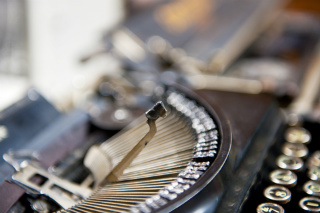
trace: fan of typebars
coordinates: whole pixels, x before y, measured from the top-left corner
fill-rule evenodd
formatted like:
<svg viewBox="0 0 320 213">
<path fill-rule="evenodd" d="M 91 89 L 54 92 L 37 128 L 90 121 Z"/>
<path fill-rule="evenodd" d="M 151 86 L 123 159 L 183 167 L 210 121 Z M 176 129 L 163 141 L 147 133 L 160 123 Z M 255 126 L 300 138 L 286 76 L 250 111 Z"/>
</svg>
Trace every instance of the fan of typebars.
<svg viewBox="0 0 320 213">
<path fill-rule="evenodd" d="M 147 124 L 145 122 L 146 118 L 142 117 L 114 136 L 101 144 L 90 148 L 85 157 L 84 164 L 91 172 L 90 178 L 93 188 L 84 183 L 78 185 L 51 175 L 31 165 L 26 166 L 13 175 L 13 181 L 46 195 L 56 201 L 62 207 L 61 212 L 152 212 L 169 205 L 182 195 L 191 191 L 194 185 L 204 176 L 216 159 L 220 146 L 220 134 L 215 121 L 206 108 L 193 99 L 176 90 L 167 90 L 164 100 L 165 104 L 158 102 L 153 108 L 146 112 Z M 37 173 L 45 177 L 49 176 L 47 182 L 40 187 L 28 182 L 28 174 L 33 175 Z"/>
</svg>

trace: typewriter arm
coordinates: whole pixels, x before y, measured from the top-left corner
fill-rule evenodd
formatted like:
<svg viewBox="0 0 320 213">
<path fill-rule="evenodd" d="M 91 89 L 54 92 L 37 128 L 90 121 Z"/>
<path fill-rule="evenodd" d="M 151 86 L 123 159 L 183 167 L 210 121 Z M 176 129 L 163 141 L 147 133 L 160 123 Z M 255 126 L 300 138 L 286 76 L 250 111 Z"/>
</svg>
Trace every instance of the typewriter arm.
<svg viewBox="0 0 320 213">
<path fill-rule="evenodd" d="M 121 176 L 123 172 L 132 162 L 136 157 L 155 135 L 157 130 L 155 122 L 160 117 L 165 117 L 166 115 L 166 110 L 162 102 L 158 102 L 154 107 L 146 112 L 146 117 L 148 118 L 147 122 L 150 128 L 149 132 L 139 141 L 136 145 L 121 161 L 108 175 L 106 178 L 108 182 L 113 182 L 117 181 L 119 176 Z"/>
</svg>

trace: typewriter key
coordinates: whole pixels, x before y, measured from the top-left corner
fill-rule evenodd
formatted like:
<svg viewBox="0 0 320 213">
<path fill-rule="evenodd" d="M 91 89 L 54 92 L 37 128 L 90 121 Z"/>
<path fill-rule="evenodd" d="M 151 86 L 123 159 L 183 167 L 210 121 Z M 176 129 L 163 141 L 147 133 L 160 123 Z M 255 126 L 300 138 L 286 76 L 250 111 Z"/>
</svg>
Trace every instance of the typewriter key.
<svg viewBox="0 0 320 213">
<path fill-rule="evenodd" d="M 280 155 L 277 159 L 276 163 L 279 167 L 283 169 L 297 171 L 301 170 L 303 166 L 303 162 L 300 158 L 296 157 L 292 157 L 283 155 Z"/>
<path fill-rule="evenodd" d="M 319 199 L 315 197 L 306 197 L 302 199 L 301 199 L 299 203 L 300 207 L 308 212 L 319 212 L 320 210 L 320 199 Z"/>
<path fill-rule="evenodd" d="M 288 203 L 291 199 L 291 194 L 290 190 L 282 186 L 270 186 L 264 190 L 264 196 L 268 199 L 272 201 L 277 202 L 283 204 L 284 204 Z"/>
<path fill-rule="evenodd" d="M 298 144 L 290 143 L 286 142 L 282 148 L 283 155 L 284 154 L 288 156 L 295 157 L 305 158 L 308 154 L 308 148 L 303 144 Z"/>
<path fill-rule="evenodd" d="M 283 207 L 277 204 L 273 203 L 264 203 L 260 204 L 257 208 L 257 213 L 284 213 L 284 211 Z"/>
<path fill-rule="evenodd" d="M 309 169 L 307 174 L 310 179 L 313 180 L 317 181 L 320 180 L 320 168 L 318 167 L 314 167 L 314 166 L 310 168 Z"/>
<path fill-rule="evenodd" d="M 307 161 L 307 165 L 309 168 L 314 167 L 320 167 L 320 151 L 317 151 L 315 152 L 309 157 Z"/>
<path fill-rule="evenodd" d="M 289 170 L 275 170 L 269 174 L 271 175 L 269 176 L 271 181 L 276 184 L 285 186 L 290 187 L 291 187 L 295 186 L 297 182 L 297 178 L 296 174 Z"/>
<path fill-rule="evenodd" d="M 290 142 L 291 143 L 301 143 L 306 144 L 304 143 L 309 143 L 311 139 L 311 135 L 309 131 L 304 128 L 300 127 L 290 127 L 292 128 L 288 128 L 285 133 L 285 137 L 286 141 Z"/>
<path fill-rule="evenodd" d="M 303 189 L 307 194 L 315 196 L 320 196 L 320 184 L 313 181 L 308 181 L 304 184 Z"/>
</svg>

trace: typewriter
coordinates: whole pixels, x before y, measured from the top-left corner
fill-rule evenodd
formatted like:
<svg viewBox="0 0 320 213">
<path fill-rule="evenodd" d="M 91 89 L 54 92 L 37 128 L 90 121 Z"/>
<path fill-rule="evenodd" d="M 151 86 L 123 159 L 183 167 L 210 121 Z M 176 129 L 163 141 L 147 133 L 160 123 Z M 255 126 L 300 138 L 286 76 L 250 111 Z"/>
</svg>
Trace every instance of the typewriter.
<svg viewBox="0 0 320 213">
<path fill-rule="evenodd" d="M 110 54 L 121 63 L 121 74 L 114 76 L 105 76 L 95 85 L 94 92 L 80 108 L 64 113 L 59 111 L 35 89 L 29 90 L 26 97 L 4 110 L 0 114 L 0 212 L 73 212 L 142 212 L 245 213 L 320 212 L 320 148 L 318 142 L 319 115 L 320 48 L 319 44 L 320 20 L 310 14 L 286 12 L 283 1 L 229 0 L 181 0 L 177 1 L 157 1 L 146 6 L 138 1 L 131 1 L 131 13 L 125 22 L 106 36 L 105 43 L 107 51 L 99 54 Z M 90 60 L 93 55 L 82 61 Z"/>
</svg>

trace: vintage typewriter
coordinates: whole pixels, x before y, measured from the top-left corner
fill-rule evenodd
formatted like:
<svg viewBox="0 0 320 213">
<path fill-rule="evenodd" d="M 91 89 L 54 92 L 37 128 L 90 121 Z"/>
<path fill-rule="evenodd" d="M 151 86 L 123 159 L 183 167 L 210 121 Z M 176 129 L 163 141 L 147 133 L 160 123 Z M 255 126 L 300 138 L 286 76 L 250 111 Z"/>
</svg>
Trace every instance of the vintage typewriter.
<svg viewBox="0 0 320 213">
<path fill-rule="evenodd" d="M 122 65 L 121 75 L 104 77 L 96 85 L 95 92 L 80 109 L 74 109 L 67 113 L 60 112 L 34 89 L 30 90 L 25 98 L 0 113 L 0 148 L 3 158 L 0 162 L 0 212 L 144 212 L 213 212 L 217 213 L 236 212 L 280 213 L 287 212 L 320 212 L 320 148 L 318 143 L 319 113 L 320 49 L 319 44 L 320 24 L 317 18 L 304 14 L 289 14 L 282 9 L 283 1 L 229 0 L 222 1 L 192 0 L 159 1 L 145 8 L 133 3 L 130 18 L 121 26 L 106 36 L 106 54 L 112 54 Z M 83 63 L 95 55 L 85 58 Z M 225 10 L 231 10 L 226 17 Z"/>
</svg>

